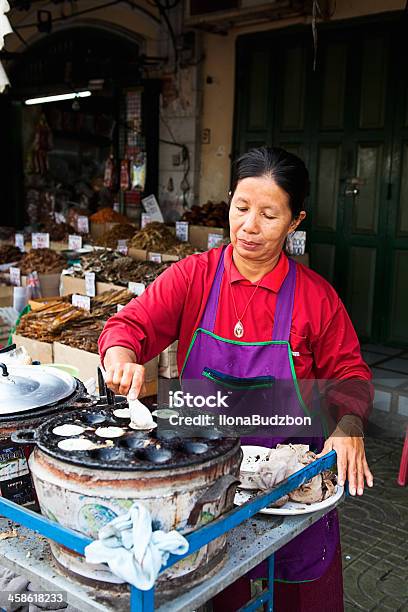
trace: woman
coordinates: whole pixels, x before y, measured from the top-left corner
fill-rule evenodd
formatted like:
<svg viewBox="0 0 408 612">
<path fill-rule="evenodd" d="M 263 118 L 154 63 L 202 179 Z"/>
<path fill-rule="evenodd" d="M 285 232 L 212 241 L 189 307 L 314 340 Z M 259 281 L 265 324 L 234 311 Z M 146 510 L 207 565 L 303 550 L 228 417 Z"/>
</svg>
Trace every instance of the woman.
<svg viewBox="0 0 408 612">
<path fill-rule="evenodd" d="M 323 454 L 333 449 L 337 451 L 339 483 L 343 484 L 347 477 L 351 495 L 362 495 L 365 481 L 372 487 L 373 478 L 366 461 L 362 433 L 363 424 L 372 400 L 370 384 L 353 385 L 370 381 L 370 371 L 362 359 L 357 337 L 344 307 L 333 288 L 316 273 L 286 257 L 283 250 L 287 236 L 296 229 L 306 215 L 303 208 L 309 182 L 307 170 L 299 158 L 281 149 L 264 147 L 249 151 L 235 163 L 230 205 L 230 245 L 186 258 L 165 271 L 145 292 L 108 321 L 100 339 L 100 352 L 106 369 L 108 385 L 117 393 L 138 395 L 143 384 L 143 363 L 151 359 L 176 339 L 179 339 L 178 358 L 179 372 L 187 379 L 201 379 L 205 366 L 218 371 L 221 363 L 229 365 L 227 374 L 238 378 L 259 376 L 263 373 L 255 370 L 264 367 L 276 378 L 293 380 L 289 404 L 294 415 L 305 406 L 298 394 L 296 378 L 341 381 L 332 396 L 338 426 L 326 441 L 317 442 L 316 450 Z M 337 515 L 334 510 L 279 551 L 276 561 L 275 610 L 339 612 L 343 609 L 341 563 Z M 236 610 L 249 599 L 248 580 L 242 579 L 215 599 L 215 609 Z M 251 351 L 251 360 L 242 359 L 242 350 Z M 275 437 L 269 445 L 282 440 Z"/>
</svg>

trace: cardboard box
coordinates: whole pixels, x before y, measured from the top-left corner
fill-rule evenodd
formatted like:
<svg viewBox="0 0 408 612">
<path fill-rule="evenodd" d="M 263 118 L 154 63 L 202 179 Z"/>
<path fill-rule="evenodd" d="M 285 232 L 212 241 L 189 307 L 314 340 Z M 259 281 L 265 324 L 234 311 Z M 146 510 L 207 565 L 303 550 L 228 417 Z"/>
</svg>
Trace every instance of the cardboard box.
<svg viewBox="0 0 408 612">
<path fill-rule="evenodd" d="M 0 347 L 4 347 L 7 346 L 8 342 L 9 334 L 10 336 L 11 327 L 10 323 L 5 321 L 0 317 Z"/>
<path fill-rule="evenodd" d="M 68 240 L 64 240 L 66 241 L 50 241 L 50 248 L 58 252 L 69 249 L 68 248 Z"/>
<path fill-rule="evenodd" d="M 18 347 L 25 347 L 25 348 L 33 360 L 38 360 L 42 364 L 53 363 L 53 344 L 49 343 L 43 342 L 29 338 L 24 337 L 18 334 L 13 334 L 12 338 L 13 342 Z"/>
<path fill-rule="evenodd" d="M 140 249 L 130 248 L 128 254 L 129 256 L 138 261 L 143 261 L 150 260 L 150 254 L 152 253 L 145 250 Z M 161 253 L 155 250 L 154 253 L 159 253 L 161 256 L 162 262 L 171 262 L 180 261 L 180 256 L 166 253 Z"/>
<path fill-rule="evenodd" d="M 78 278 L 67 275 L 61 275 L 61 293 L 63 296 L 71 294 L 79 294 L 86 295 L 85 279 Z M 109 283 L 105 283 L 97 281 L 95 289 L 96 289 L 96 295 L 99 295 L 107 291 L 111 291 L 112 290 L 117 291 L 122 290 L 126 287 Z"/>
<path fill-rule="evenodd" d="M 109 231 L 114 227 L 120 223 L 97 223 L 90 221 L 90 232 L 91 236 L 95 239 L 99 239 L 102 235 Z"/>
<path fill-rule="evenodd" d="M 164 378 L 171 379 L 178 378 L 177 354 L 178 342 L 177 340 L 164 350 L 159 356 L 159 375 Z"/>
<path fill-rule="evenodd" d="M 83 383 L 91 378 L 97 379 L 97 368 L 100 363 L 100 359 L 98 354 L 91 353 L 86 351 L 68 346 L 58 342 L 54 342 L 53 345 L 54 363 L 72 365 L 78 368 L 79 372 L 79 378 Z"/>
<path fill-rule="evenodd" d="M 100 363 L 100 359 L 98 354 L 92 353 L 76 348 L 68 346 L 58 342 L 54 342 L 53 353 L 54 351 L 54 363 L 73 365 L 79 369 L 79 379 L 83 382 L 91 378 L 97 379 L 97 368 Z M 146 388 L 147 392 L 139 397 L 151 395 L 155 395 L 157 391 L 158 359 L 156 358 L 145 364 Z"/>
<path fill-rule="evenodd" d="M 80 278 L 74 277 L 69 275 L 61 274 L 61 295 L 63 296 L 71 294 L 85 294 L 85 280 Z"/>
<path fill-rule="evenodd" d="M 189 242 L 195 247 L 203 251 L 208 251 L 208 234 L 218 234 L 224 238 L 226 234 L 226 230 L 223 228 L 210 227 L 197 225 L 189 225 Z"/>
<path fill-rule="evenodd" d="M 41 293 L 42 297 L 55 297 L 60 295 L 60 279 L 61 275 L 60 273 L 44 274 L 38 274 L 40 283 Z M 21 283 L 23 287 L 27 286 L 27 276 L 21 276 Z"/>
<path fill-rule="evenodd" d="M 180 260 L 180 257 L 177 255 L 170 254 L 166 253 L 158 253 L 162 256 L 161 257 L 163 263 L 168 262 L 175 262 Z M 148 252 L 147 255 L 147 259 L 149 262 L 150 258 L 151 252 Z"/>
<path fill-rule="evenodd" d="M 0 307 L 9 307 L 13 306 L 13 286 L 1 285 L 0 288 Z"/>
<path fill-rule="evenodd" d="M 146 250 L 134 248 L 130 247 L 128 251 L 128 255 L 134 259 L 138 261 L 146 261 L 147 257 L 147 252 Z"/>
</svg>

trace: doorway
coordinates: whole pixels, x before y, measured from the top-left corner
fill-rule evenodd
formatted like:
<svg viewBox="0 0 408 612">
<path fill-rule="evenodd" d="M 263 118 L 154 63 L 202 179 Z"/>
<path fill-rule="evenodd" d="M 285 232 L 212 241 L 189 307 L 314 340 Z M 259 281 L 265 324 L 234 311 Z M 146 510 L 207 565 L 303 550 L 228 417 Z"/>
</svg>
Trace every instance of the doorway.
<svg viewBox="0 0 408 612">
<path fill-rule="evenodd" d="M 408 189 L 408 79 L 402 62 L 407 53 L 407 38 L 404 32 L 405 22 L 383 18 L 381 23 L 360 22 L 320 28 L 316 68 L 313 72 L 313 43 L 310 29 L 298 28 L 241 37 L 237 43 L 237 61 L 234 156 L 252 147 L 264 144 L 282 146 L 303 158 L 310 171 L 311 187 L 307 207 L 308 217 L 304 225 L 307 232 L 311 266 L 333 284 L 345 303 L 361 340 L 402 345 L 408 341 Z"/>
</svg>

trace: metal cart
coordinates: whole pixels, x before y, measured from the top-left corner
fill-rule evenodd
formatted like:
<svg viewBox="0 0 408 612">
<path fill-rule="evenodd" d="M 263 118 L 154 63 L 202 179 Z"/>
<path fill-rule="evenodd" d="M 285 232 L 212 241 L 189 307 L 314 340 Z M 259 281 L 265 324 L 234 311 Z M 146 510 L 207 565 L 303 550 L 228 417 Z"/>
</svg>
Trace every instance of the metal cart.
<svg viewBox="0 0 408 612">
<path fill-rule="evenodd" d="M 268 586 L 241 609 L 248 612 L 255 610 L 262 604 L 266 604 L 269 611 L 273 610 L 274 553 L 333 508 L 294 517 L 267 517 L 255 516 L 259 510 L 266 507 L 319 473 L 334 466 L 336 462 L 336 453 L 332 451 L 323 457 L 308 465 L 268 492 L 260 495 L 187 536 L 189 547 L 186 557 L 226 532 L 228 540 L 227 561 L 218 573 L 199 585 L 156 608 L 154 588 L 149 591 L 142 591 L 131 586 L 130 591 L 117 594 L 78 583 L 58 573 L 45 538 L 51 539 L 82 555 L 91 540 L 80 533 L 64 528 L 40 515 L 5 499 L 0 497 L 0 530 L 11 529 L 8 519 L 20 525 L 17 537 L 0 541 L 0 565 L 27 577 L 43 591 L 55 591 L 64 592 L 67 602 L 84 612 L 91 611 L 124 611 L 129 609 L 133 612 L 187 612 L 195 610 L 262 561 L 268 559 Z M 176 563 L 184 557 L 171 555 L 166 568 Z"/>
</svg>

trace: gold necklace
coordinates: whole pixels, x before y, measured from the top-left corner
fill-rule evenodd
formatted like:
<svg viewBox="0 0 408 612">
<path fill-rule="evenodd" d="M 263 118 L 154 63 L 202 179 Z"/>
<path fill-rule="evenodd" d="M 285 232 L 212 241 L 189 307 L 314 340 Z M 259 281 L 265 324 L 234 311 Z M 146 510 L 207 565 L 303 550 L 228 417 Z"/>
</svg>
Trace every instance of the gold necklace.
<svg viewBox="0 0 408 612">
<path fill-rule="evenodd" d="M 260 279 L 257 284 L 245 307 L 241 317 L 238 316 L 232 285 L 230 280 L 230 287 L 232 298 L 235 313 L 237 320 L 237 322 L 234 327 L 234 335 L 238 338 L 242 338 L 245 332 L 242 320 L 245 315 L 248 308 L 259 286 L 262 279 Z"/>
</svg>

